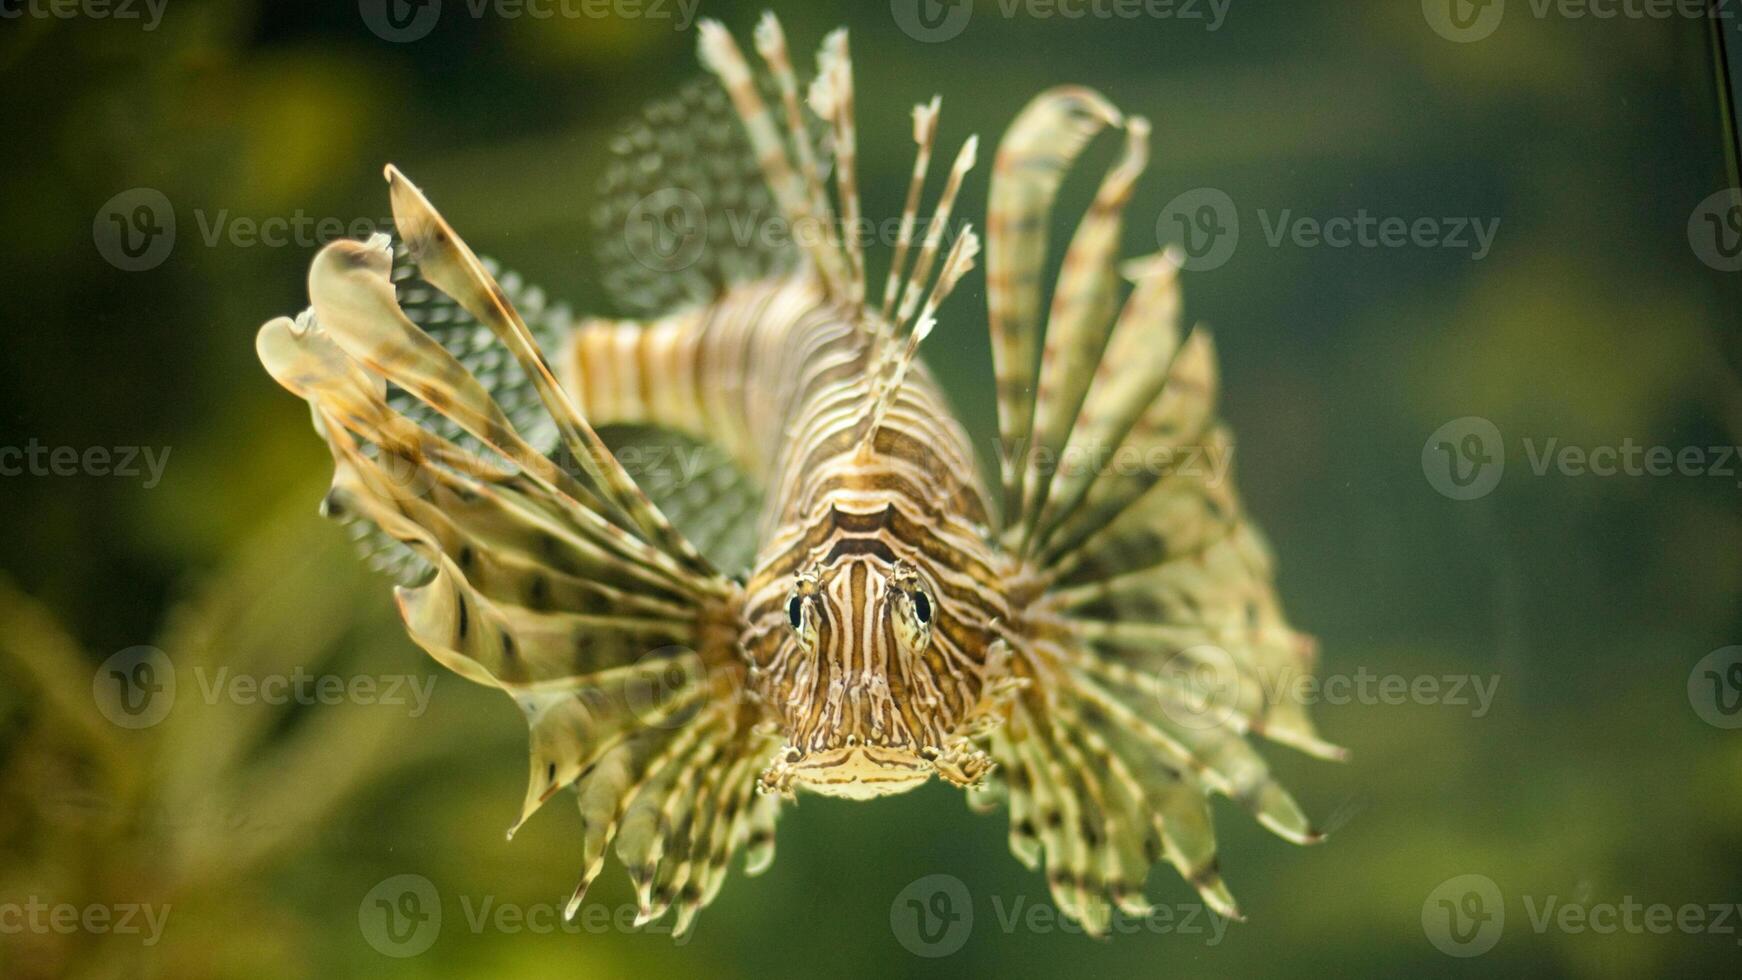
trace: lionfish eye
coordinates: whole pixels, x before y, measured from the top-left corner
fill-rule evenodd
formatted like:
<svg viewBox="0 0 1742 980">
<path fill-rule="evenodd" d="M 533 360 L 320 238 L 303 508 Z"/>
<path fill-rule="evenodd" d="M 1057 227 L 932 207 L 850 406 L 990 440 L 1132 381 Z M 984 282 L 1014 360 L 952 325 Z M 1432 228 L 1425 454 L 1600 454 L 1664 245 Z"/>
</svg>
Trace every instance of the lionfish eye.
<svg viewBox="0 0 1742 980">
<path fill-rule="evenodd" d="M 929 598 L 923 590 L 915 589 L 910 593 L 914 611 L 918 622 L 922 625 L 929 625 L 931 621 L 932 611 Z"/>
<path fill-rule="evenodd" d="M 789 621 L 792 628 L 797 629 L 801 628 L 803 620 L 803 598 L 795 593 L 789 600 L 787 607 Z"/>
</svg>

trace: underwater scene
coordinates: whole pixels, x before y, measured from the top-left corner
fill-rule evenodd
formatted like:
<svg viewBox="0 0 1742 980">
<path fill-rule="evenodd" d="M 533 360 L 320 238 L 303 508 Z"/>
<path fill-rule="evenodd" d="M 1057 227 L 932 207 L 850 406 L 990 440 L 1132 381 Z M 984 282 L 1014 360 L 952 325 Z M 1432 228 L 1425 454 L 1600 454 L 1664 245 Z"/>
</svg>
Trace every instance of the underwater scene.
<svg viewBox="0 0 1742 980">
<path fill-rule="evenodd" d="M 13 151 L 0 190 L 6 321 L 0 407 L 0 976 L 11 978 L 1178 976 L 1720 976 L 1742 963 L 1742 199 L 1728 58 L 1742 45 L 1742 7 L 1703 0 L 1456 0 L 1294 4 L 1273 0 L 337 0 L 0 0 L 0 124 Z"/>
</svg>

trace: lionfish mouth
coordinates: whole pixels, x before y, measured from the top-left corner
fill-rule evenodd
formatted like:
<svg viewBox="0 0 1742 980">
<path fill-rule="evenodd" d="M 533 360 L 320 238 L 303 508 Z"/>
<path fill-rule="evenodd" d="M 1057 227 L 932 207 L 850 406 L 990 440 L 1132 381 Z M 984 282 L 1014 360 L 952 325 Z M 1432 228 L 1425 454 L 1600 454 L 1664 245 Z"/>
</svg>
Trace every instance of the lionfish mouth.
<svg viewBox="0 0 1742 980">
<path fill-rule="evenodd" d="M 785 766 L 783 775 L 794 785 L 818 794 L 857 800 L 874 798 L 908 791 L 924 783 L 933 773 L 934 767 L 910 751 L 876 746 L 858 745 L 825 750 L 811 754 L 799 761 Z"/>
</svg>

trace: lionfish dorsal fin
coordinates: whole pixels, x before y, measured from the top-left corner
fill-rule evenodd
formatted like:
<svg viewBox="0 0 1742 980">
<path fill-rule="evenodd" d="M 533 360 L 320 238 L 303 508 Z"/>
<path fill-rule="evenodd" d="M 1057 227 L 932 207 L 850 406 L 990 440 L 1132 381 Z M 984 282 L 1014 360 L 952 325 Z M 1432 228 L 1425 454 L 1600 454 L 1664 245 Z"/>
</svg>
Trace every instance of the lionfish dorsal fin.
<svg viewBox="0 0 1742 980">
<path fill-rule="evenodd" d="M 1003 135 L 994 160 L 988 202 L 987 303 L 996 385 L 999 432 L 1006 445 L 1023 451 L 1001 455 L 1005 518 L 1020 514 L 1028 446 L 1034 427 L 1034 403 L 1042 325 L 1042 276 L 1046 262 L 1050 221 L 1059 186 L 1091 139 L 1109 125 L 1121 125 L 1124 115 L 1100 94 L 1079 86 L 1062 86 L 1042 93 L 1029 103 Z"/>
<path fill-rule="evenodd" d="M 847 269 L 845 297 L 857 313 L 862 313 L 866 290 L 863 249 L 856 232 L 860 225 L 861 209 L 857 179 L 856 136 L 853 81 L 847 31 L 839 27 L 825 36 L 818 53 L 818 72 L 808 92 L 808 103 L 816 114 L 830 123 L 836 146 L 836 185 L 843 231 L 839 238 L 844 247 Z M 778 22 L 771 13 L 764 15 L 763 23 L 777 27 Z"/>
<path fill-rule="evenodd" d="M 938 278 L 923 306 L 918 305 L 927 285 L 963 181 L 977 161 L 978 137 L 971 134 L 960 147 L 935 209 L 911 271 L 903 283 L 902 274 L 912 239 L 935 138 L 941 100 L 935 96 L 930 102 L 913 107 L 915 162 L 872 344 L 869 421 L 861 438 L 860 453 L 868 452 L 879 427 L 917 355 L 918 346 L 935 326 L 935 311 L 964 275 L 974 267 L 981 241 L 970 225 L 954 240 Z M 914 324 L 902 349 L 889 361 L 897 339 L 907 324 Z"/>
<path fill-rule="evenodd" d="M 937 280 L 901 350 L 885 373 L 879 363 L 874 369 L 870 393 L 870 406 L 867 425 L 861 438 L 860 449 L 861 454 L 869 451 L 884 417 L 892 406 L 917 356 L 919 346 L 936 326 L 936 309 L 974 265 L 981 246 L 978 235 L 970 228 L 957 237 L 953 243 Z"/>
<path fill-rule="evenodd" d="M 913 110 L 913 136 L 916 146 L 913 168 L 900 222 L 898 235 L 888 272 L 879 312 L 885 322 L 892 313 L 908 255 L 911 248 L 914 228 L 935 142 L 942 97 L 934 95 L 930 102 L 916 105 Z"/>
<path fill-rule="evenodd" d="M 1105 349 L 1119 305 L 1118 250 L 1124 214 L 1137 180 L 1147 165 L 1150 125 L 1139 115 L 1124 118 L 1124 150 L 1107 172 L 1068 245 L 1052 293 L 1047 318 L 1033 409 L 1033 446 L 1023 478 L 1023 534 L 1030 536 L 1056 473 L 1043 471 L 1042 459 L 1054 459 L 1064 450 Z"/>
<path fill-rule="evenodd" d="M 826 223 L 830 210 L 822 169 L 819 165 L 820 149 L 810 135 L 804 108 L 801 104 L 798 78 L 792 64 L 783 29 L 772 12 L 764 12 L 754 31 L 754 46 L 769 68 L 780 97 L 786 125 L 798 163 L 810 215 L 825 222 L 821 230 L 832 234 L 832 226 Z M 833 261 L 836 254 L 831 250 L 826 257 L 830 262 L 829 273 L 841 273 Z"/>
<path fill-rule="evenodd" d="M 796 82 L 777 21 L 769 16 L 759 27 L 759 49 L 782 92 L 785 123 L 769 109 L 750 65 L 733 37 L 718 20 L 703 20 L 699 26 L 698 54 L 705 68 L 718 78 L 746 133 L 765 180 L 793 234 L 830 294 L 841 300 L 853 296 L 852 273 L 833 228 L 833 221 L 820 191 L 821 178 L 808 176 L 802 163 L 795 165 L 789 143 L 809 141 L 796 100 Z M 799 156 L 815 158 L 815 147 L 807 147 Z"/>
<path fill-rule="evenodd" d="M 700 24 L 699 54 L 704 65 L 718 77 L 744 127 L 764 177 L 785 217 L 795 229 L 815 228 L 819 233 L 796 235 L 830 296 L 847 307 L 869 345 L 866 424 L 861 446 L 866 450 L 914 361 L 919 342 L 933 329 L 937 307 L 974 264 L 980 241 L 969 228 L 954 239 L 935 283 L 931 279 L 962 184 L 977 160 L 978 136 L 969 136 L 959 150 L 910 270 L 905 269 L 919 219 L 919 206 L 936 138 L 940 99 L 914 107 L 915 162 L 882 301 L 874 316 L 867 313 L 866 258 L 857 232 L 863 221 L 858 184 L 855 96 L 847 31 L 840 28 L 828 34 L 819 47 L 816 73 L 806 93 L 803 105 L 828 126 L 834 149 L 834 202 L 829 200 L 797 94 L 797 83 L 783 29 L 773 13 L 765 13 L 754 30 L 754 46 L 774 81 L 782 111 L 777 115 L 758 89 L 751 66 L 731 34 L 715 20 Z M 895 349 L 905 330 L 906 344 Z"/>
</svg>

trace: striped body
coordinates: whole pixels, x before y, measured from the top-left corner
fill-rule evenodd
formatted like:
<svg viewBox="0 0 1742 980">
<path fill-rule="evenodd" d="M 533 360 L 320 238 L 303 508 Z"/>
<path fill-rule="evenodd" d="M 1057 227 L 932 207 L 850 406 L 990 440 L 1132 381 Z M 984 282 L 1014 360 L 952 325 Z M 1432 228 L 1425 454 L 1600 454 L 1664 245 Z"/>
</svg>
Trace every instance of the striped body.
<svg viewBox="0 0 1742 980">
<path fill-rule="evenodd" d="M 577 326 L 559 359 L 566 385 L 594 423 L 650 425 L 674 429 L 725 448 L 765 492 L 757 560 L 746 587 L 745 627 L 736 652 L 752 666 L 753 691 L 779 714 L 785 745 L 765 781 L 781 791 L 794 781 L 826 794 L 862 796 L 914 787 L 935 771 L 969 784 L 988 767 L 967 742 L 965 724 L 989 711 L 982 697 L 1009 667 L 990 653 L 999 639 L 991 624 L 1012 618 L 1000 585 L 1010 571 L 989 546 L 987 506 L 967 436 L 928 374 L 918 370 L 899 391 L 867 451 L 861 451 L 874 352 L 865 335 L 804 277 L 738 286 L 705 309 L 649 323 L 592 320 Z M 901 625 L 916 586 L 934 610 L 930 642 L 918 649 Z M 799 594 L 817 634 L 809 649 L 790 621 L 791 600 Z"/>
</svg>

